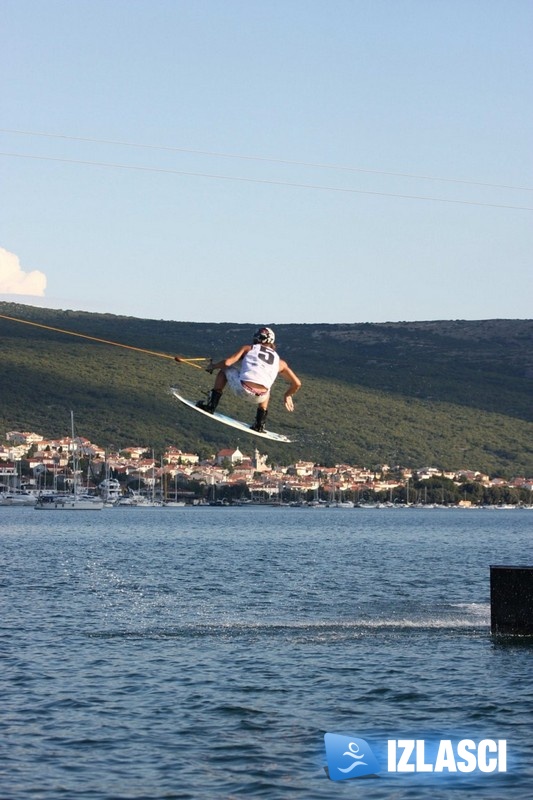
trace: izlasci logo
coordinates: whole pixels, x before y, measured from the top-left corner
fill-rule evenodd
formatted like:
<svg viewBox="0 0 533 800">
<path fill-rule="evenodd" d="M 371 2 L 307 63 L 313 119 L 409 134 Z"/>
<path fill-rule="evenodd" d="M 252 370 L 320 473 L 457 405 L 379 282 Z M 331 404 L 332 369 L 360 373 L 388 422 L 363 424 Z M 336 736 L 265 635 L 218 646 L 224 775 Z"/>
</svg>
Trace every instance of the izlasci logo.
<svg viewBox="0 0 533 800">
<path fill-rule="evenodd" d="M 325 742 L 329 779 L 338 781 L 373 774 L 380 772 L 380 766 L 367 742 L 363 739 L 340 734 L 326 733 L 324 737 Z"/>
<path fill-rule="evenodd" d="M 470 739 L 455 741 L 448 739 L 432 742 L 421 739 L 389 739 L 386 743 L 387 756 L 385 769 L 389 773 L 417 773 L 454 774 L 507 772 L 507 742 L 503 739 L 484 739 L 477 742 Z M 368 743 L 363 739 L 353 736 L 342 734 L 326 733 L 324 737 L 327 761 L 327 769 L 330 779 L 335 781 L 366 776 L 380 772 L 381 768 Z"/>
</svg>

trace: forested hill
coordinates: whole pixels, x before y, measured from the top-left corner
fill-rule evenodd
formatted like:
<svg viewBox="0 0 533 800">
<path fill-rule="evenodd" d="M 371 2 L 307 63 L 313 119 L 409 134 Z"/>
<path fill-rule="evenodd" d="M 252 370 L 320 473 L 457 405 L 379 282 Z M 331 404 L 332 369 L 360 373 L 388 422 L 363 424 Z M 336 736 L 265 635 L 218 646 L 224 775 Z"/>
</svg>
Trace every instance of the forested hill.
<svg viewBox="0 0 533 800">
<path fill-rule="evenodd" d="M 323 463 L 348 462 L 368 466 L 385 463 L 419 467 L 432 465 L 450 469 L 469 468 L 502 475 L 533 475 L 533 320 L 448 321 L 372 324 L 274 324 L 280 352 L 304 382 L 292 416 L 282 409 L 282 381 L 275 385 L 268 426 L 295 439 L 293 446 L 274 445 L 232 431 L 178 405 L 167 390 L 178 384 L 186 395 L 198 399 L 213 381 L 205 372 L 161 358 L 0 318 L 2 357 L 0 363 L 0 437 L 12 429 L 36 430 L 49 437 L 68 433 L 71 408 L 74 412 L 79 433 L 104 446 L 141 444 L 158 450 L 168 443 L 206 455 L 224 447 L 238 446 L 249 454 L 257 444 L 275 463 L 304 459 Z M 72 311 L 59 311 L 0 302 L 0 314 L 170 355 L 224 357 L 249 340 L 256 324 L 175 322 Z M 226 394 L 222 402 L 224 412 L 251 421 L 253 409 Z"/>
</svg>

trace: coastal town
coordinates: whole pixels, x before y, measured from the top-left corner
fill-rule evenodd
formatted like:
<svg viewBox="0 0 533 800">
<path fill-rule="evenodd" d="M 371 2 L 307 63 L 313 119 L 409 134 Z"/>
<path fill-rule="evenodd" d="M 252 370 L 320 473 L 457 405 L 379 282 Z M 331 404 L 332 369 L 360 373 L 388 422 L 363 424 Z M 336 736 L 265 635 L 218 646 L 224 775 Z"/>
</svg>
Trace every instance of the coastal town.
<svg viewBox="0 0 533 800">
<path fill-rule="evenodd" d="M 0 504 L 7 505 L 19 495 L 35 498 L 46 492 L 69 491 L 74 483 L 83 486 L 85 492 L 101 497 L 111 505 L 163 504 L 188 505 L 208 504 L 223 505 L 248 503 L 300 505 L 356 506 L 370 504 L 388 505 L 525 506 L 533 505 L 533 478 L 525 476 L 506 478 L 488 475 L 471 469 L 447 470 L 432 466 L 413 468 L 383 464 L 366 467 L 348 464 L 323 465 L 301 460 L 287 465 L 269 463 L 268 457 L 255 448 L 225 448 L 202 461 L 197 453 L 184 452 L 176 446 L 169 446 L 157 457 L 151 448 L 142 445 L 128 447 L 118 452 L 109 451 L 83 437 L 48 439 L 36 432 L 9 431 L 0 445 Z"/>
</svg>

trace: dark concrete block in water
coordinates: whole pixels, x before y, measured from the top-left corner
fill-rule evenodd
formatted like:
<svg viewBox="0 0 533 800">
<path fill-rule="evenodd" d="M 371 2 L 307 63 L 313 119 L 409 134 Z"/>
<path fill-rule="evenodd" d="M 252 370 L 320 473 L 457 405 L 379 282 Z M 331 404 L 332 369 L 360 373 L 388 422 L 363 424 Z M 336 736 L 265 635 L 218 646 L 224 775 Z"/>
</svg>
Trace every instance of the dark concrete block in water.
<svg viewBox="0 0 533 800">
<path fill-rule="evenodd" d="M 490 565 L 491 612 L 491 630 L 493 634 L 533 636 L 533 566 L 497 566 Z"/>
</svg>

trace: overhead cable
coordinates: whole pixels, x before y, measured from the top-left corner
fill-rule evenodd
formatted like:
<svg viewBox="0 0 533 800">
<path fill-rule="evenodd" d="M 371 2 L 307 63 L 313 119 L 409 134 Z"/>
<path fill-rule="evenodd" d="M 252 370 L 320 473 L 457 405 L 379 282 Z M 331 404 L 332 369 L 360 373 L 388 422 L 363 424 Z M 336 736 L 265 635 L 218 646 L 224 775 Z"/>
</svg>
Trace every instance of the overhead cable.
<svg viewBox="0 0 533 800">
<path fill-rule="evenodd" d="M 12 129 L 0 128 L 1 133 L 58 139 L 99 144 L 104 144 L 134 148 L 156 150 L 230 159 L 236 159 L 294 166 L 300 166 L 337 171 L 343 171 L 432 181 L 436 181 L 492 188 L 522 191 L 533 191 L 532 187 L 501 184 L 464 179 L 399 172 L 349 166 L 345 165 L 311 162 L 242 154 L 229 153 L 163 145 L 157 145 L 118 140 L 106 139 Z"/>
<path fill-rule="evenodd" d="M 23 159 L 28 159 L 125 170 L 137 171 L 221 180 L 305 189 L 343 193 L 437 202 L 443 203 L 513 210 L 533 211 L 533 207 L 521 206 L 498 203 L 490 203 L 429 196 L 375 191 L 350 188 L 263 179 L 198 172 L 115 163 L 83 160 L 9 152 L 0 152 L 0 156 Z"/>
</svg>

